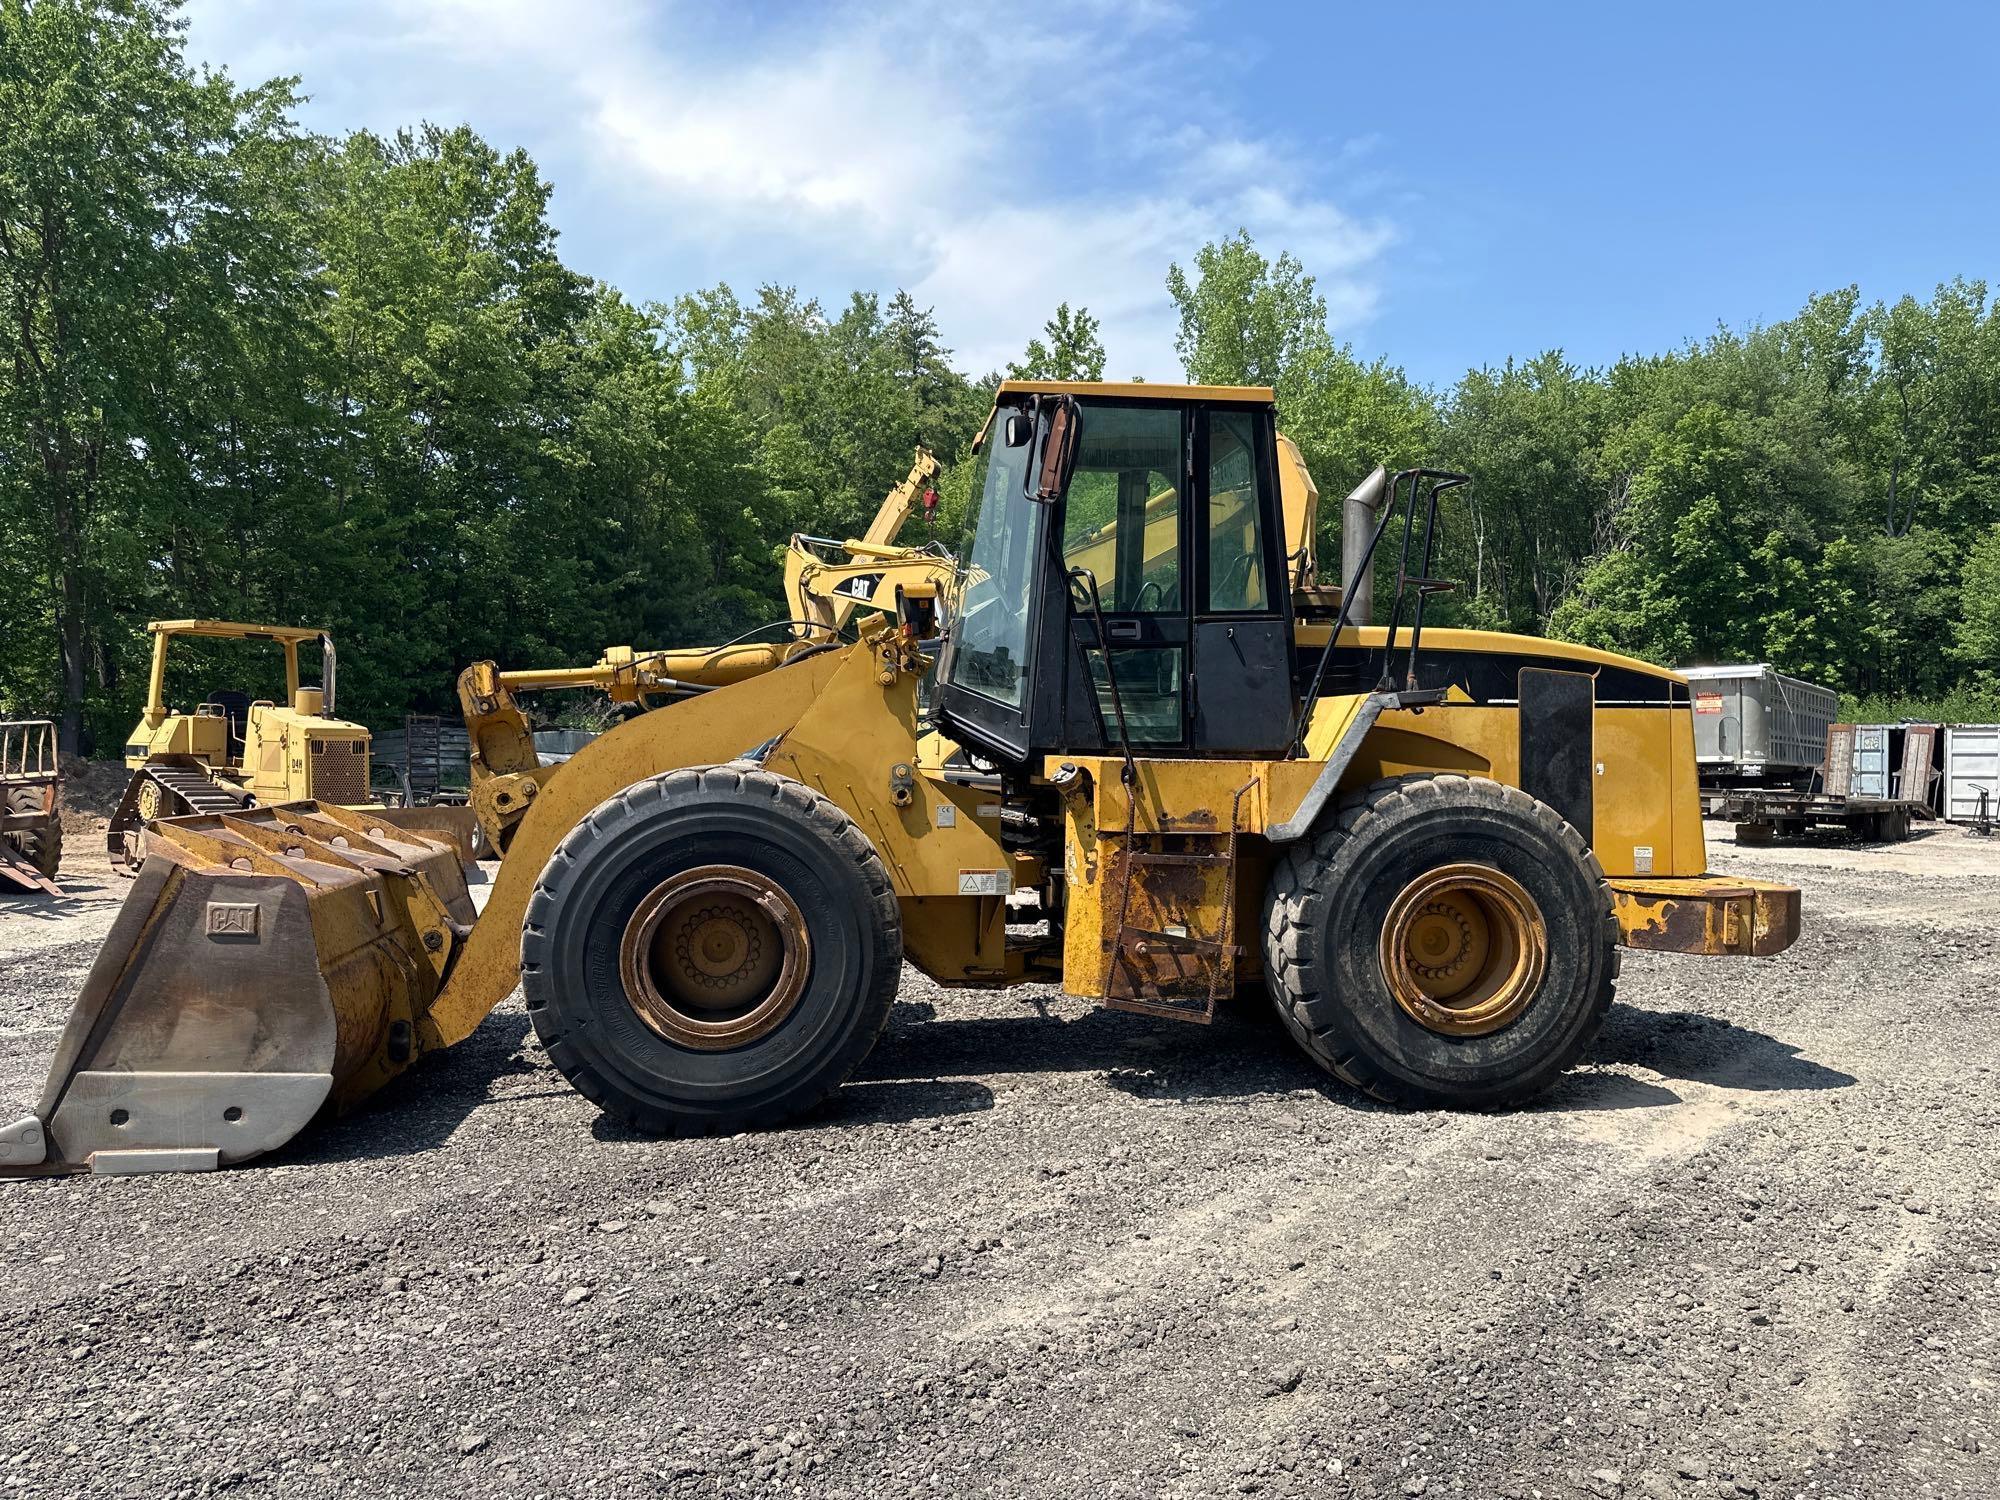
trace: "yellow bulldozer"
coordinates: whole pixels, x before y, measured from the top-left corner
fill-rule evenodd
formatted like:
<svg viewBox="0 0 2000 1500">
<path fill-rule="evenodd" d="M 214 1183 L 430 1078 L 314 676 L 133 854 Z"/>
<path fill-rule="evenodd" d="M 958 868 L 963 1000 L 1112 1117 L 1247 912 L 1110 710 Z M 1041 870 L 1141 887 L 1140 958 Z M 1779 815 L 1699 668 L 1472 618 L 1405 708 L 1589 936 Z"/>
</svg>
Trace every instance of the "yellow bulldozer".
<svg viewBox="0 0 2000 1500">
<path fill-rule="evenodd" d="M 421 1057 L 466 1037 L 518 986 L 552 1064 L 606 1111 L 654 1132 L 733 1131 L 783 1122 L 825 1099 L 867 1053 L 885 1022 L 904 961 L 949 987 L 1051 984 L 1119 1009 L 1203 1024 L 1235 997 L 1263 990 L 1306 1055 L 1360 1090 L 1411 1106 L 1500 1106 L 1534 1095 L 1578 1058 L 1610 1006 L 1621 946 L 1745 957 L 1783 951 L 1799 929 L 1796 888 L 1707 874 L 1686 681 L 1644 662 L 1549 640 L 1425 627 L 1440 498 L 1465 478 L 1428 469 L 1373 475 L 1346 502 L 1341 586 L 1320 584 L 1304 514 L 1315 504 L 1263 388 L 1004 382 L 976 456 L 974 526 L 959 587 L 910 580 L 845 643 L 810 649 L 623 722 L 554 768 L 527 764 L 507 673 L 476 663 L 459 684 L 489 785 L 524 794 L 478 807 L 504 857 L 477 920 L 457 861 L 442 843 L 318 800 L 167 818 L 63 1032 L 39 1109 L 0 1129 L 0 1160 L 14 1171 L 210 1169 L 280 1147 L 322 1110 L 351 1107 Z M 1372 561 L 1393 529 L 1401 553 L 1385 624 L 1372 624 Z"/>
<path fill-rule="evenodd" d="M 364 725 L 335 717 L 336 654 L 330 633 L 319 627 L 278 626 L 213 620 L 174 620 L 149 623 L 153 643 L 146 707 L 124 746 L 125 764 L 134 772 L 107 826 L 107 847 L 115 870 L 132 875 L 144 866 L 150 827 L 161 819 L 310 800 L 336 805 L 368 805 L 372 735 Z M 282 704 L 234 689 L 215 689 L 190 712 L 168 706 L 170 648 L 173 641 L 192 638 L 272 643 L 281 649 L 286 687 Z M 442 806 L 376 810 L 374 815 L 447 842 L 466 859 L 472 855 L 476 822 L 467 809 Z M 320 649 L 320 686 L 301 685 L 300 647 L 316 643 Z"/>
<path fill-rule="evenodd" d="M 341 803 L 362 803 L 368 796 L 370 736 L 366 727 L 334 717 L 336 657 L 331 635 L 323 629 L 190 619 L 151 622 L 152 652 L 146 705 L 124 748 L 125 763 L 134 773 L 107 827 L 107 846 L 115 864 L 134 870 L 144 861 L 145 827 L 161 818 L 316 798 Z M 283 703 L 255 698 L 239 690 L 214 690 L 190 711 L 171 709 L 168 699 L 170 647 L 189 638 L 273 643 L 282 651 L 286 686 Z M 320 649 L 320 686 L 302 686 L 300 647 L 317 642 Z"/>
</svg>

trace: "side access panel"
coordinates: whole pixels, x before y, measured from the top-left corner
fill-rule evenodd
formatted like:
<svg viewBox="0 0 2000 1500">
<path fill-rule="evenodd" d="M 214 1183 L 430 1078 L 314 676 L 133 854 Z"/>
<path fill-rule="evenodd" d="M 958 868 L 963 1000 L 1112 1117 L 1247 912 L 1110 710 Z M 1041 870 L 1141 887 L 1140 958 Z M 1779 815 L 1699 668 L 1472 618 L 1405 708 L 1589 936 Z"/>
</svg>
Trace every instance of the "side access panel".
<svg viewBox="0 0 2000 1500">
<path fill-rule="evenodd" d="M 1518 674 L 1520 783 L 1522 789 L 1559 812 L 1589 842 L 1594 842 L 1595 712 L 1595 682 L 1590 674 L 1527 667 Z"/>
<path fill-rule="evenodd" d="M 1286 622 L 1280 619 L 1200 620 L 1194 625 L 1194 747 L 1216 753 L 1280 755 L 1293 737 L 1293 700 L 1289 685 L 1291 666 Z"/>
</svg>

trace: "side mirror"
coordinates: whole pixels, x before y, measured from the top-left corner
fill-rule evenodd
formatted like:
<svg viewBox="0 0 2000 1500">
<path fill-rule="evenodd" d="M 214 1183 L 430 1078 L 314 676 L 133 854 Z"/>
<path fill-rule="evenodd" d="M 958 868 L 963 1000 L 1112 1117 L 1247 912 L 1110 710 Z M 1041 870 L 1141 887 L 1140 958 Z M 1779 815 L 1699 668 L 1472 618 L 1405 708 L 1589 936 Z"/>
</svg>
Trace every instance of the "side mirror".
<svg viewBox="0 0 2000 1500">
<path fill-rule="evenodd" d="M 1007 415 L 1004 430 L 1005 446 L 1016 448 L 1028 446 L 1033 440 L 1036 425 L 1031 414 L 1016 409 Z"/>
<path fill-rule="evenodd" d="M 1044 503 L 1055 502 L 1065 492 L 1076 457 L 1081 433 L 1080 411 L 1072 397 L 1057 398 L 1050 408 L 1033 498 Z"/>
</svg>

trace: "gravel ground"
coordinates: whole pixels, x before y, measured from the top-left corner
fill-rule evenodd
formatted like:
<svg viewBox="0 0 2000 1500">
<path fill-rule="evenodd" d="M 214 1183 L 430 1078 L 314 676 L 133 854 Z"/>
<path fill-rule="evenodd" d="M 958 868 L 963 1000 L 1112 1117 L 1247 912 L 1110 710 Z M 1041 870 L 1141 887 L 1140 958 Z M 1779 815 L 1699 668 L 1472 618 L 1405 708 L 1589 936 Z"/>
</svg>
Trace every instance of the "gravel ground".
<svg viewBox="0 0 2000 1500">
<path fill-rule="evenodd" d="M 1108 1013 L 1053 995 L 945 995 L 912 974 L 883 1043 L 833 1105 L 796 1129 L 715 1141 L 653 1142 L 606 1123 L 549 1068 L 517 1004 L 389 1090 L 374 1107 L 251 1167 L 198 1178 L 0 1182 L 0 1312 L 9 1368 L 0 1420 L 0 1486 L 28 1495 L 1080 1495 L 1983 1497 L 2000 1496 L 2000 1156 L 2000 844 L 1939 828 L 1900 848 L 1737 851 L 1712 829 L 1716 867 L 1803 883 L 1808 927 L 1791 953 L 1762 963 L 1628 954 L 1619 1004 L 1588 1061 L 1534 1108 L 1501 1116 L 1392 1112 L 1317 1074 L 1256 1007 L 1205 1030 Z M 0 902 L 0 1108 L 24 1109 L 123 886 L 96 875 L 80 838 L 70 900 Z"/>
</svg>

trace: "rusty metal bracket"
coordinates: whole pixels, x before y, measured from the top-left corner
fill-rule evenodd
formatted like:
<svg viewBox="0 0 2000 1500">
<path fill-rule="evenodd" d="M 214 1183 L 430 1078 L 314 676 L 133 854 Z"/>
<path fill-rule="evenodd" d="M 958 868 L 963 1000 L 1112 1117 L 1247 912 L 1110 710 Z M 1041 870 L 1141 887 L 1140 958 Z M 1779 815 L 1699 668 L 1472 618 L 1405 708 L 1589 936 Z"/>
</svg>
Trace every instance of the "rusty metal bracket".
<svg viewBox="0 0 2000 1500">
<path fill-rule="evenodd" d="M 1786 950 L 1800 932 L 1800 889 L 1771 882 L 1728 877 L 1705 876 L 1686 878 L 1613 878 L 1610 884 L 1622 944 L 1637 949 L 1710 955 L 1769 956 Z"/>
</svg>

